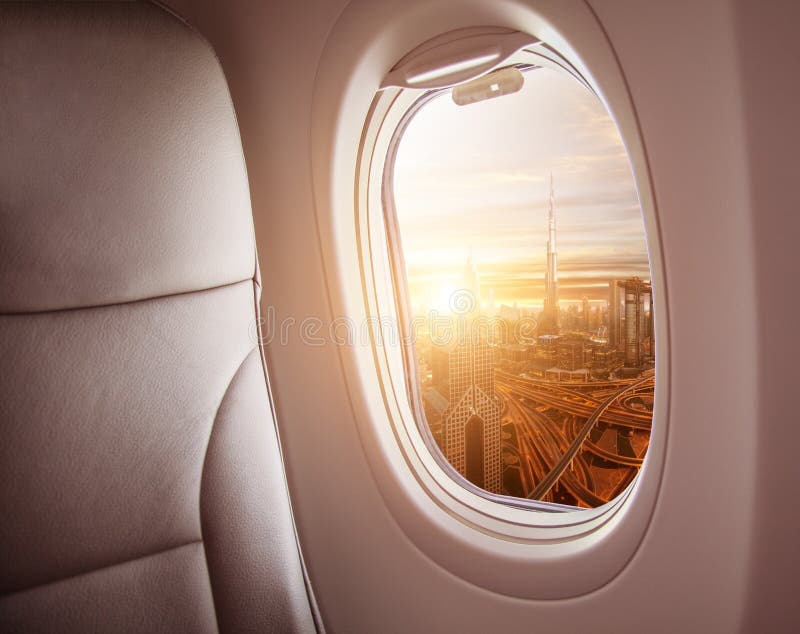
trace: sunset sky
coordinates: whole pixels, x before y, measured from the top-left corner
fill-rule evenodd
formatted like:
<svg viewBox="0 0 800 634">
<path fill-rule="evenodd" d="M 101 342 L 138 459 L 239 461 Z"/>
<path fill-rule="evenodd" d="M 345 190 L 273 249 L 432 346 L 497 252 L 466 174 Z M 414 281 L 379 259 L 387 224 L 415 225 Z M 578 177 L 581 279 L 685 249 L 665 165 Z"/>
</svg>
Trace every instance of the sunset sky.
<svg viewBox="0 0 800 634">
<path fill-rule="evenodd" d="M 616 128 L 600 102 L 573 79 L 543 68 L 525 73 L 525 86 L 516 94 L 461 107 L 455 105 L 448 94 L 433 100 L 417 113 L 400 141 L 395 170 L 395 198 L 414 309 L 444 308 L 448 293 L 463 286 L 465 263 L 471 249 L 479 270 L 483 302 L 488 301 L 490 288 L 494 290 L 494 304 L 541 307 L 543 293 L 549 175 L 553 173 L 558 234 L 559 279 L 561 304 L 587 296 L 592 300 L 605 300 L 608 280 L 636 275 L 650 279 L 643 222 L 627 156 Z"/>
</svg>

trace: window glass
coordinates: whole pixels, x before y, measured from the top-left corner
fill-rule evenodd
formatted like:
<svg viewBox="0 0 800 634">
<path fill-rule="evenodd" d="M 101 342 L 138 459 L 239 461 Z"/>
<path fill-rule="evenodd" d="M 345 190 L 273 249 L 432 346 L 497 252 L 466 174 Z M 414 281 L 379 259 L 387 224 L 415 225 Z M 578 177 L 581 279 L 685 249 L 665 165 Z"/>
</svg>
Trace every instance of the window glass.
<svg viewBox="0 0 800 634">
<path fill-rule="evenodd" d="M 449 89 L 440 92 L 417 109 L 403 130 L 391 171 L 390 196 L 400 233 L 399 244 L 406 267 L 407 288 L 398 288 L 413 318 L 413 357 L 407 366 L 423 420 L 443 457 L 459 474 L 487 492 L 581 507 L 596 507 L 617 497 L 630 483 L 641 466 L 649 443 L 654 391 L 654 342 L 652 293 L 643 219 L 627 155 L 616 126 L 597 97 L 568 75 L 543 68 L 526 69 L 521 90 L 495 98 L 467 90 L 457 106 Z"/>
</svg>

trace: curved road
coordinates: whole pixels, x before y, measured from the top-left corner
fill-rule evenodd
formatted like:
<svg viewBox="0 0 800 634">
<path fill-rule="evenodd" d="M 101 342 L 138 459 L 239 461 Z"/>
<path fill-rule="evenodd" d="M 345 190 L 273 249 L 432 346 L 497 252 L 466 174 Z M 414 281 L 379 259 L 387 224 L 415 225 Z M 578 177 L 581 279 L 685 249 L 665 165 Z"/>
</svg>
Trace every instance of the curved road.
<svg viewBox="0 0 800 634">
<path fill-rule="evenodd" d="M 628 392 L 637 388 L 647 382 L 652 380 L 651 376 L 647 376 L 622 387 L 607 398 L 591 413 L 577 435 L 573 440 L 566 451 L 554 465 L 549 472 L 534 488 L 527 497 L 531 499 L 539 499 L 550 491 L 552 487 L 559 479 L 576 456 L 597 422 L 616 400 Z"/>
</svg>

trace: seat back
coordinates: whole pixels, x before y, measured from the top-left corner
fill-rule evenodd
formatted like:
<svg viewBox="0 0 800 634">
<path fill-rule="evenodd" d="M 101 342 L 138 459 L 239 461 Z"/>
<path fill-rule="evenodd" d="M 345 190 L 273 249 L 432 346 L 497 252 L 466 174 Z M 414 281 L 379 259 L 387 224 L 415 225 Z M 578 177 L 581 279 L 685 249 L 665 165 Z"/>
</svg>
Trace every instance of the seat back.
<svg viewBox="0 0 800 634">
<path fill-rule="evenodd" d="M 0 631 L 283 632 L 314 630 L 256 330 L 259 288 L 247 178 L 235 116 L 222 71 L 209 45 L 183 22 L 154 5 L 139 3 L 21 3 L 0 3 L 0 422 L 0 562 Z"/>
</svg>

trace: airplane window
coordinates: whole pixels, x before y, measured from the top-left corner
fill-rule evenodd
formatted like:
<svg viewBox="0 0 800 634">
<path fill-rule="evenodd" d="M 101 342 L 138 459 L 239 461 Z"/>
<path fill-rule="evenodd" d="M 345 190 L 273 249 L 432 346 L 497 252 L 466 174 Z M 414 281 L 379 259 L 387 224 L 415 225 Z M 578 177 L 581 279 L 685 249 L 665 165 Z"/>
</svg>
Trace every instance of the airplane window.
<svg viewBox="0 0 800 634">
<path fill-rule="evenodd" d="M 395 272 L 396 300 L 409 334 L 405 362 L 410 397 L 420 430 L 453 476 L 490 494 L 549 503 L 553 510 L 604 505 L 625 490 L 639 471 L 649 444 L 654 392 L 654 308 L 644 222 L 628 157 L 616 126 L 596 95 L 569 74 L 535 66 L 502 69 L 471 84 L 423 93 L 397 128 L 395 143 L 384 174 L 385 214 L 398 231 L 389 233 L 389 243 L 402 270 Z"/>
</svg>

